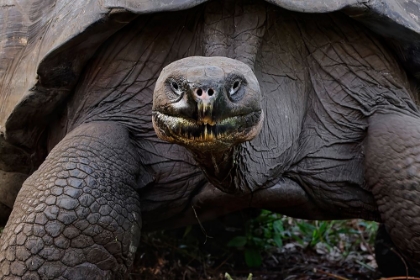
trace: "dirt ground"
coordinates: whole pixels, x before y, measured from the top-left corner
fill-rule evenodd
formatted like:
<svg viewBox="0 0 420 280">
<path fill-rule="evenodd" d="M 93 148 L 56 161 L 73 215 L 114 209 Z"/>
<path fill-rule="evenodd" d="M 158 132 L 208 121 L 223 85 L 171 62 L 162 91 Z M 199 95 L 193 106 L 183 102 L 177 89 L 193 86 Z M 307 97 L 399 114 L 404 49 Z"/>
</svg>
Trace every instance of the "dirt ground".
<svg viewBox="0 0 420 280">
<path fill-rule="evenodd" d="M 263 279 L 280 279 L 295 280 L 318 279 L 358 279 L 362 280 L 377 279 L 381 276 L 376 270 L 372 270 L 361 262 L 356 261 L 359 257 L 353 256 L 340 260 L 332 260 L 324 255 L 320 255 L 315 252 L 298 249 L 286 250 L 282 252 L 275 252 L 264 256 L 263 264 L 261 268 L 254 269 L 241 265 L 236 264 L 232 257 L 223 259 L 210 264 L 199 260 L 187 260 L 173 252 L 164 252 L 165 250 L 158 250 L 149 247 L 137 264 L 139 265 L 137 271 L 132 272 L 132 279 L 145 279 L 149 280 L 166 279 L 226 279 L 224 275 L 227 272 L 234 280 L 243 279 L 247 279 L 251 272 L 253 276 L 252 280 Z"/>
<path fill-rule="evenodd" d="M 330 248 L 318 244 L 313 248 L 304 248 L 296 242 L 284 244 L 283 248 L 277 248 L 262 253 L 263 261 L 261 267 L 255 268 L 247 267 L 244 260 L 243 252 L 224 246 L 226 238 L 217 236 L 206 241 L 198 230 L 190 234 L 190 239 L 186 241 L 181 229 L 177 231 L 168 231 L 163 234 L 154 234 L 144 235 L 135 266 L 131 274 L 132 279 L 154 280 L 179 279 L 185 280 L 227 279 L 224 274 L 229 273 L 233 280 L 247 279 L 252 272 L 252 280 L 266 279 L 291 280 L 322 279 L 358 279 L 362 280 L 379 279 L 381 275 L 376 269 L 373 250 L 369 245 L 359 246 L 359 250 L 344 253 L 338 248 Z"/>
</svg>

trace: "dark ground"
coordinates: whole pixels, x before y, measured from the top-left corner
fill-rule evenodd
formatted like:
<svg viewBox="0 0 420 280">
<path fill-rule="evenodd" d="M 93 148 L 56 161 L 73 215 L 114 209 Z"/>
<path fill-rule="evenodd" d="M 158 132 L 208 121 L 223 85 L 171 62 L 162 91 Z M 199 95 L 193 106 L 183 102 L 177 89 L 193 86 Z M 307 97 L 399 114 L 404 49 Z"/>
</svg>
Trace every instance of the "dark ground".
<svg viewBox="0 0 420 280">
<path fill-rule="evenodd" d="M 174 248 L 157 248 L 152 245 L 143 245 L 142 248 L 144 254 L 136 261 L 140 268 L 132 273 L 133 279 L 155 280 L 160 279 L 227 279 L 223 276 L 227 271 L 234 280 L 242 279 L 246 279 L 250 272 L 253 274 L 253 280 L 260 279 L 284 279 L 291 280 L 322 279 L 378 279 L 380 276 L 378 272 L 370 269 L 360 260 L 361 256 L 356 254 L 348 256 L 347 258 L 338 260 L 330 260 L 327 255 L 319 254 L 312 250 L 305 250 L 301 248 L 292 248 L 275 252 L 264 254 L 263 264 L 261 268 L 248 268 L 243 264 L 239 264 L 235 258 L 234 253 L 220 259 L 208 262 L 204 259 L 186 258 Z"/>
<path fill-rule="evenodd" d="M 372 241 L 367 241 L 363 235 L 351 234 L 352 235 L 341 234 L 336 241 L 336 247 L 320 241 L 314 247 L 291 240 L 285 240 L 282 247 L 271 247 L 262 252 L 262 267 L 250 268 L 245 264 L 243 251 L 226 246 L 229 240 L 240 233 L 230 232 L 222 229 L 218 226 L 211 223 L 203 225 L 207 232 L 206 233 L 214 238 L 205 238 L 205 234 L 199 226 L 183 229 L 148 234 L 144 234 L 136 261 L 136 268 L 131 272 L 132 279 L 154 280 L 177 279 L 192 279 L 196 280 L 207 279 L 230 279 L 225 277 L 226 272 L 235 280 L 248 279 L 249 273 L 253 275 L 252 280 L 269 279 L 305 280 L 310 279 L 358 279 L 362 280 L 379 279 L 381 275 L 376 269 Z M 352 222 L 346 222 L 347 226 L 352 227 Z M 390 279 L 407 279 L 403 278 L 387 278 Z"/>
</svg>

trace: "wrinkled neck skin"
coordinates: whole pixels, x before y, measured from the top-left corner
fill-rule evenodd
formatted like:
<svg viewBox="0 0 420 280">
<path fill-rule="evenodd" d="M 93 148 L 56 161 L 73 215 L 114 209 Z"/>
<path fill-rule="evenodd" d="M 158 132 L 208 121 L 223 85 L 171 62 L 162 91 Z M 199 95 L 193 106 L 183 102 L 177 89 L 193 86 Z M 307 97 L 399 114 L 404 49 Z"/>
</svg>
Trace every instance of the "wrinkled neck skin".
<svg viewBox="0 0 420 280">
<path fill-rule="evenodd" d="M 209 150 L 203 151 L 195 150 L 191 150 L 192 154 L 207 178 L 214 186 L 227 193 L 234 194 L 243 193 L 245 192 L 239 171 L 238 173 L 238 163 L 236 159 L 238 154 L 239 146 L 232 146 L 223 150 Z"/>
</svg>

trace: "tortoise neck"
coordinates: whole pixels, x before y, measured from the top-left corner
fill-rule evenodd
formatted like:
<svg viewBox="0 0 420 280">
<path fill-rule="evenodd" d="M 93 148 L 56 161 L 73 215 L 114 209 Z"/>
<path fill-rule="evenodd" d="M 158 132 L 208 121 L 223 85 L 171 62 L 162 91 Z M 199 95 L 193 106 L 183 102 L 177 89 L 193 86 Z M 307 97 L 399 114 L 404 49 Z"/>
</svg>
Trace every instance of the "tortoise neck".
<svg viewBox="0 0 420 280">
<path fill-rule="evenodd" d="M 238 168 L 238 161 L 236 160 L 239 148 L 238 146 L 233 146 L 227 150 L 219 151 L 207 151 L 193 152 L 194 157 L 197 162 L 207 178 L 213 185 L 222 191 L 228 193 L 232 194 L 236 193 L 241 192 L 241 181 L 239 177 Z"/>
</svg>

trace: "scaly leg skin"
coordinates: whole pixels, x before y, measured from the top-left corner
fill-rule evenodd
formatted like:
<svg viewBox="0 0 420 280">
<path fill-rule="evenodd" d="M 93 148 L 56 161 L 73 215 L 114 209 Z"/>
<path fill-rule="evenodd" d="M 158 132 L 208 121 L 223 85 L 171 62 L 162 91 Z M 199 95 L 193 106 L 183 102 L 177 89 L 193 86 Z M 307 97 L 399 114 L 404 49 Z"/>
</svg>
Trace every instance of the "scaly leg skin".
<svg viewBox="0 0 420 280">
<path fill-rule="evenodd" d="M 376 113 L 370 117 L 365 149 L 366 153 L 365 161 L 366 181 L 374 196 L 387 231 L 398 251 L 416 271 L 420 273 L 420 118 L 416 116 L 410 116 L 397 113 L 387 114 Z"/>
<path fill-rule="evenodd" d="M 15 203 L 14 208 L 0 240 L 0 279 L 122 279 L 133 261 L 140 237 L 141 222 L 139 197 L 134 189 L 138 175 L 138 164 L 126 130 L 114 123 L 98 122 L 82 125 L 65 137 L 51 152 L 45 161 L 36 172 L 25 181 Z"/>
</svg>

